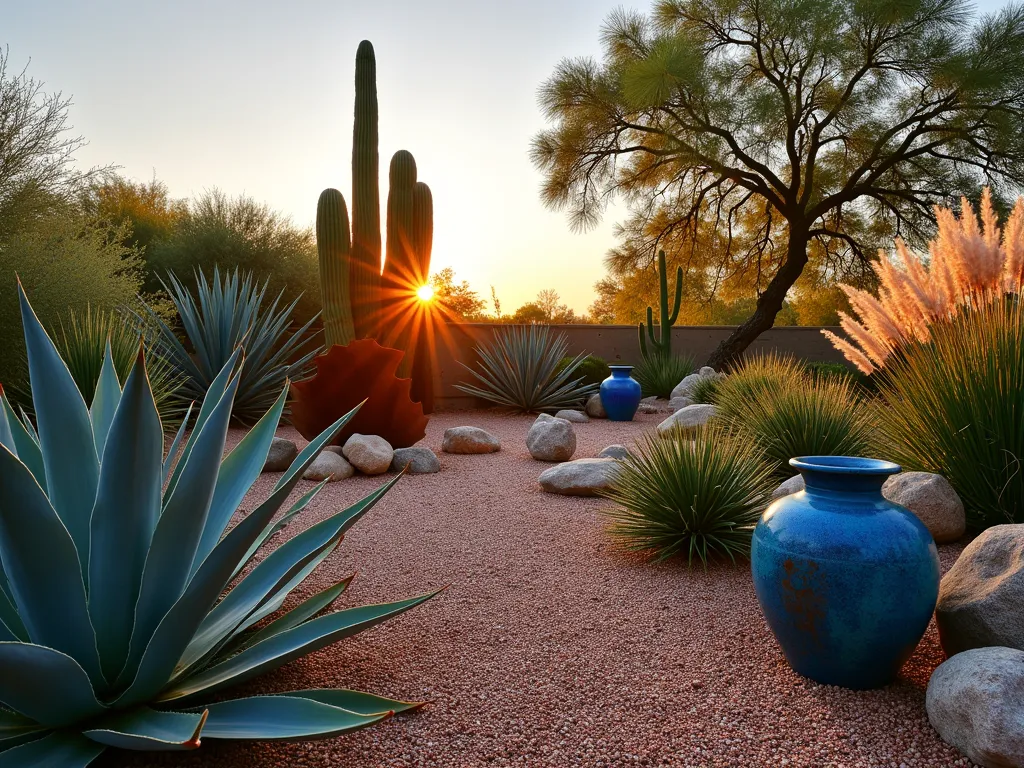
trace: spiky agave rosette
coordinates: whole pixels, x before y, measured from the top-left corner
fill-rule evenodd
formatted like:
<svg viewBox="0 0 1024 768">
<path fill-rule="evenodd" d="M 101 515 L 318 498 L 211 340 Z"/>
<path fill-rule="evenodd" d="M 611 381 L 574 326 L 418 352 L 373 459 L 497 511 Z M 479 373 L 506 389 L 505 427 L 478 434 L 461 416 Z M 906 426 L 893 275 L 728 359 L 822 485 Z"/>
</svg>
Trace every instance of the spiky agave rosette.
<svg viewBox="0 0 1024 768">
<path fill-rule="evenodd" d="M 314 498 L 323 484 L 302 495 L 278 521 L 274 520 L 305 469 L 354 414 L 342 416 L 300 453 L 266 500 L 229 529 L 230 520 L 261 471 L 286 400 L 287 386 L 267 413 L 222 461 L 228 425 L 239 378 L 240 356 L 237 350 L 210 386 L 190 436 L 182 426 L 164 457 L 163 435 L 141 353 L 121 389 L 108 351 L 90 409 L 19 287 L 37 426 L 19 420 L 4 397 L 0 411 L 0 718 L 0 764 L 12 768 L 41 765 L 68 768 L 88 765 L 109 746 L 139 750 L 184 750 L 198 747 L 201 738 L 294 740 L 323 738 L 368 725 L 418 705 L 347 690 L 304 690 L 197 705 L 207 697 L 386 620 L 434 595 L 325 613 L 350 583 L 347 578 L 261 625 L 337 546 L 345 532 L 391 488 L 394 479 L 352 506 L 292 537 L 237 579 L 266 541 Z"/>
</svg>

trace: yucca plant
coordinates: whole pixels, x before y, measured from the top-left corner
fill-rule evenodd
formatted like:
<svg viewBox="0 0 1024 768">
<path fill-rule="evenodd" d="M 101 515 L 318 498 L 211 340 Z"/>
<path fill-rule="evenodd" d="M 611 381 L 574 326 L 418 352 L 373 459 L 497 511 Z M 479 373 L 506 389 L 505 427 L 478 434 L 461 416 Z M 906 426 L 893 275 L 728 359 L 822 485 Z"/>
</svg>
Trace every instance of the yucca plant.
<svg viewBox="0 0 1024 768">
<path fill-rule="evenodd" d="M 693 386 L 691 398 L 695 404 L 716 404 L 718 399 L 718 395 L 722 380 L 717 376 L 704 376 Z"/>
<path fill-rule="evenodd" d="M 641 385 L 641 390 L 644 397 L 654 396 L 665 399 L 670 398 L 672 390 L 688 375 L 694 372 L 695 362 L 692 357 L 682 355 L 653 353 L 642 358 L 635 367 L 632 373 L 633 378 Z"/>
<path fill-rule="evenodd" d="M 685 557 L 690 566 L 696 559 L 706 566 L 711 559 L 746 557 L 750 551 L 752 531 L 775 486 L 762 453 L 751 441 L 741 439 L 718 428 L 708 426 L 697 431 L 692 439 L 668 439 L 647 436 L 618 466 L 611 488 L 604 495 L 617 505 L 604 513 L 610 518 L 609 532 L 625 549 L 651 553 L 658 561 L 675 556 Z"/>
<path fill-rule="evenodd" d="M 0 763 L 7 768 L 81 768 L 110 747 L 135 750 L 182 750 L 198 748 L 201 739 L 315 739 L 369 725 L 416 705 L 349 690 L 303 690 L 223 701 L 222 690 L 400 614 L 433 595 L 326 613 L 351 580 L 344 580 L 277 614 L 287 597 L 337 546 L 343 534 L 389 490 L 394 479 L 354 505 L 296 534 L 246 570 L 268 539 L 316 496 L 322 484 L 302 496 L 278 521 L 273 520 L 307 467 L 352 414 L 339 420 L 300 453 L 264 501 L 230 527 L 231 519 L 262 468 L 285 403 L 286 387 L 252 430 L 222 459 L 232 406 L 241 381 L 237 349 L 211 383 L 188 440 L 180 428 L 166 456 L 161 426 L 141 351 L 121 390 L 108 348 L 91 408 L 87 407 L 73 379 L 21 291 L 21 304 L 38 432 L 15 418 L 5 398 L 0 418 Z M 217 703 L 198 703 L 216 695 Z"/>
<path fill-rule="evenodd" d="M 314 345 L 309 331 L 315 317 L 290 335 L 291 314 L 299 298 L 281 307 L 281 294 L 266 304 L 267 282 L 258 284 L 251 273 L 241 274 L 239 270 L 223 275 L 216 266 L 209 282 L 200 271 L 195 274 L 197 288 L 195 298 L 172 272 L 163 284 L 177 309 L 186 337 L 195 354 L 191 353 L 152 307 L 145 307 L 146 317 L 137 319 L 155 326 L 154 352 L 164 358 L 186 379 L 177 394 L 185 401 L 203 402 L 207 392 L 222 368 L 238 347 L 244 348 L 244 360 L 232 418 L 243 424 L 252 424 L 273 405 L 286 379 L 299 379 L 308 371 L 310 362 L 322 348 Z"/>
<path fill-rule="evenodd" d="M 720 382 L 716 396 L 720 409 L 728 410 L 731 402 L 742 402 L 760 394 L 779 392 L 803 384 L 808 378 L 807 373 L 802 365 L 792 357 L 781 356 L 773 352 L 751 355 Z"/>
<path fill-rule="evenodd" d="M 970 527 L 978 529 L 1001 523 L 1024 523 L 1024 315 L 1022 302 L 1014 300 L 965 313 L 950 321 L 933 325 L 929 343 L 907 345 L 899 356 L 889 361 L 880 378 L 881 401 L 877 410 L 885 454 L 909 469 L 938 473 L 947 478 L 964 503 Z"/>
<path fill-rule="evenodd" d="M 577 407 L 590 395 L 598 391 L 598 385 L 586 383 L 580 367 L 588 355 L 584 353 L 570 359 L 569 364 L 560 365 L 568 347 L 568 342 L 565 334 L 552 335 L 550 327 L 538 325 L 510 326 L 495 331 L 493 343 L 476 349 L 479 357 L 479 366 L 476 370 L 462 364 L 478 382 L 458 384 L 455 388 L 460 391 L 503 406 L 515 412 L 548 412 Z"/>
<path fill-rule="evenodd" d="M 88 306 L 85 312 L 70 311 L 59 321 L 59 325 L 53 335 L 58 352 L 68 368 L 85 401 L 92 402 L 104 360 L 106 347 L 109 343 L 115 371 L 121 384 L 125 381 L 137 357 L 141 340 L 145 342 L 152 328 L 136 328 L 118 311 L 95 311 Z M 170 362 L 147 348 L 146 365 L 151 387 L 160 417 L 165 425 L 178 422 L 184 409 L 176 394 L 184 381 L 184 376 L 173 368 Z"/>
<path fill-rule="evenodd" d="M 806 375 L 781 387 L 759 386 L 737 397 L 737 390 L 725 387 L 719 392 L 718 409 L 724 424 L 742 438 L 755 443 L 764 451 L 776 479 L 784 479 L 794 474 L 787 464 L 790 458 L 809 455 L 835 455 L 862 456 L 869 452 L 872 439 L 871 411 L 860 401 L 850 380 L 828 379 L 815 383 Z"/>
</svg>

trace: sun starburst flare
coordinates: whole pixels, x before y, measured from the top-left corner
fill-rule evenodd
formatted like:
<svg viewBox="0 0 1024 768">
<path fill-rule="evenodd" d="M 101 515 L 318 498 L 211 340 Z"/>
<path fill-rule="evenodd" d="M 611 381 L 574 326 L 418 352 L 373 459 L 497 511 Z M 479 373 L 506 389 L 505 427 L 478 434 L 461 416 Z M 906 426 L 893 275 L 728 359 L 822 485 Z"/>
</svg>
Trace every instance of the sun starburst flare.
<svg viewBox="0 0 1024 768">
<path fill-rule="evenodd" d="M 822 331 L 850 362 L 867 375 L 883 367 L 893 351 L 910 342 L 925 342 L 931 338 L 930 326 L 954 317 L 962 307 L 983 305 L 1006 294 L 1020 294 L 1024 280 L 1024 197 L 1020 197 L 1001 231 L 992 205 L 990 189 L 986 188 L 981 198 L 980 224 L 973 208 L 966 198 L 961 198 L 961 212 L 959 220 L 951 209 L 935 207 L 938 235 L 930 243 L 927 263 L 898 238 L 895 242 L 897 261 L 881 250 L 873 268 L 880 282 L 877 296 L 845 284 L 840 284 L 857 318 L 840 311 L 840 325 L 850 338 L 844 339 L 828 331 Z"/>
</svg>

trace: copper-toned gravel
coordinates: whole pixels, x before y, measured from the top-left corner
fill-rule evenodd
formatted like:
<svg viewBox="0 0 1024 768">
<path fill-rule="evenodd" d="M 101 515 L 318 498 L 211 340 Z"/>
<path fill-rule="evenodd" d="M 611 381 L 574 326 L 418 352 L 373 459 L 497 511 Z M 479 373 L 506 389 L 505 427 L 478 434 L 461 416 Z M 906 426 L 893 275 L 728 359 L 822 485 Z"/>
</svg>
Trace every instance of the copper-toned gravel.
<svg viewBox="0 0 1024 768">
<path fill-rule="evenodd" d="M 434 415 L 425 443 L 440 454 L 442 473 L 406 477 L 349 535 L 335 554 L 303 588 L 301 597 L 358 570 L 343 606 L 390 600 L 449 585 L 448 591 L 408 614 L 234 690 L 240 695 L 318 686 L 352 687 L 395 697 L 432 700 L 426 709 L 351 735 L 320 742 L 289 744 L 225 744 L 207 740 L 197 752 L 129 757 L 111 752 L 97 764 L 104 766 L 329 766 L 333 768 L 521 766 L 680 766 L 940 767 L 971 764 L 930 729 L 923 706 L 927 678 L 943 658 L 933 624 L 897 684 L 880 691 L 855 692 L 815 684 L 791 672 L 758 609 L 748 565 L 691 570 L 679 563 L 655 564 L 613 550 L 602 530 L 601 500 L 543 494 L 535 481 L 546 465 L 530 459 L 524 443 L 531 419 L 476 411 Z M 575 426 L 579 445 L 576 458 L 594 456 L 609 443 L 629 443 L 664 417 L 642 414 L 633 424 L 597 420 Z M 499 435 L 504 446 L 498 454 L 456 456 L 439 453 L 445 427 L 477 425 Z M 359 477 L 329 485 L 293 530 L 304 527 L 380 485 L 382 478 Z M 961 546 L 940 548 L 944 570 L 954 562 Z M 261 477 L 256 493 L 265 494 L 277 476 Z"/>
</svg>

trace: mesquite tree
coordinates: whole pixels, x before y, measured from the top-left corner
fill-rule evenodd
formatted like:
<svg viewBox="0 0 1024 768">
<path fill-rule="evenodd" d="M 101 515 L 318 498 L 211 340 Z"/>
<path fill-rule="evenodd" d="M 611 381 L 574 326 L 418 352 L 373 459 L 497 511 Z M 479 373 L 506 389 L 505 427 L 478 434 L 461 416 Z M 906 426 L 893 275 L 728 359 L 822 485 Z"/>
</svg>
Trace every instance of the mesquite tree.
<svg viewBox="0 0 1024 768">
<path fill-rule="evenodd" d="M 808 262 L 808 248 L 842 251 L 864 259 L 870 233 L 925 238 L 932 226 L 932 206 L 984 183 L 1004 192 L 1015 192 L 1024 180 L 1024 11 L 1018 4 L 976 21 L 964 0 L 659 0 L 650 16 L 628 11 L 614 12 L 603 29 L 604 59 L 565 59 L 540 90 L 541 105 L 553 126 L 535 136 L 531 156 L 546 176 L 542 194 L 549 207 L 568 210 L 575 229 L 595 224 L 611 197 L 623 195 L 636 221 L 657 227 L 649 246 L 652 257 L 664 236 L 686 233 L 695 240 L 714 230 L 723 261 L 734 262 L 738 254 L 768 270 L 753 313 L 714 353 L 708 363 L 716 368 L 732 363 L 759 334 L 771 327 L 787 294 Z"/>
</svg>

